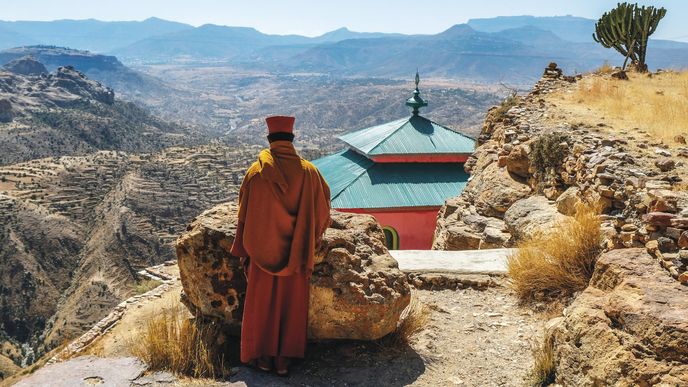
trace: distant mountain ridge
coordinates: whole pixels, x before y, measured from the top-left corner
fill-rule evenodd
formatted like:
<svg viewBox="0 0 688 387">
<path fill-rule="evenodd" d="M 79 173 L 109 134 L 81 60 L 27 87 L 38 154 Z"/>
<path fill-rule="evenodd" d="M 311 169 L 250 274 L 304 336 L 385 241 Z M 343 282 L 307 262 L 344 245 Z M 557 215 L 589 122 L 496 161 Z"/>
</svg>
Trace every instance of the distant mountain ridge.
<svg viewBox="0 0 688 387">
<path fill-rule="evenodd" d="M 620 64 L 623 60 L 614 50 L 604 48 L 591 39 L 595 20 L 570 16 L 543 17 L 525 16 L 511 16 L 486 19 L 472 19 L 466 24 L 459 24 L 435 35 L 414 35 L 356 32 L 341 28 L 316 37 L 265 34 L 251 27 L 237 27 L 208 24 L 197 27 L 153 18 L 138 22 L 102 22 L 94 20 L 42 22 L 0 22 L 0 33 L 13 36 L 7 41 L 20 42 L 24 39 L 61 41 L 60 45 L 108 53 L 129 64 L 145 65 L 174 63 L 188 65 L 227 65 L 241 69 L 283 73 L 293 72 L 370 77 L 405 77 L 418 67 L 427 76 L 487 82 L 506 80 L 528 84 L 541 75 L 542 67 L 554 60 L 567 72 L 581 72 L 593 70 L 606 61 L 612 64 Z M 682 68 L 688 66 L 688 43 L 652 40 L 649 47 L 648 64 L 653 68 Z"/>
<path fill-rule="evenodd" d="M 568 16 L 537 17 L 525 15 L 523 16 L 502 16 L 491 18 L 487 18 L 469 19 L 467 23 L 470 27 L 478 31 L 485 32 L 500 32 L 506 30 L 519 29 L 525 27 L 532 27 L 537 29 L 549 31 L 563 40 L 574 42 L 592 42 L 591 36 L 594 31 L 595 20 L 567 15 Z"/>
<path fill-rule="evenodd" d="M 175 89 L 157 78 L 132 69 L 126 66 L 113 56 L 96 54 L 88 51 L 71 49 L 62 47 L 37 45 L 20 47 L 0 51 L 0 67 L 12 61 L 25 57 L 32 57 L 46 66 L 49 72 L 63 66 L 72 66 L 92 79 L 96 80 L 116 90 L 127 99 L 145 105 L 152 99 L 158 99 L 162 96 L 174 93 L 183 93 L 183 91 Z"/>
<path fill-rule="evenodd" d="M 63 46 L 103 53 L 122 47 L 148 37 L 188 29 L 194 29 L 191 25 L 154 18 L 149 18 L 143 21 L 124 21 L 108 22 L 91 19 L 83 20 L 29 21 L 0 21 L 0 29 L 13 32 L 27 42 L 18 44 L 0 39 L 0 49 L 10 48 L 22 45 L 35 44 Z"/>
</svg>

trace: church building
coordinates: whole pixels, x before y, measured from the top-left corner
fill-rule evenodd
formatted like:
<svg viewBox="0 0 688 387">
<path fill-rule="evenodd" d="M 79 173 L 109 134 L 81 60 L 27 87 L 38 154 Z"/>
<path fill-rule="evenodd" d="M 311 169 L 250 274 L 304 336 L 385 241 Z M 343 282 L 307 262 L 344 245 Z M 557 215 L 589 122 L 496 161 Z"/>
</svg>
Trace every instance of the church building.
<svg viewBox="0 0 688 387">
<path fill-rule="evenodd" d="M 416 87 L 411 98 L 405 102 L 412 110 L 410 117 L 359 130 L 339 137 L 347 146 L 344 150 L 314 161 L 331 188 L 332 207 L 339 211 L 372 214 L 383 227 L 389 249 L 431 249 L 438 211 L 446 199 L 457 196 L 463 191 L 468 178 L 463 165 L 475 147 L 475 140 L 463 134 L 432 121 L 420 115 L 420 108 L 427 106 L 418 89 L 419 77 L 416 73 Z"/>
</svg>

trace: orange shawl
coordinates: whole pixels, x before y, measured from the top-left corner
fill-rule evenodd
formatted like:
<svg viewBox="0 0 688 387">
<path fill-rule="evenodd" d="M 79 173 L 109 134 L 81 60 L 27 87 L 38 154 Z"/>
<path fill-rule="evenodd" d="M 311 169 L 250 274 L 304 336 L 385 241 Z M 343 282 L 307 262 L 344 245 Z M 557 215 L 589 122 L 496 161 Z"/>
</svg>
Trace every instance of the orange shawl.
<svg viewBox="0 0 688 387">
<path fill-rule="evenodd" d="M 270 144 L 270 149 L 261 151 L 257 161 L 248 170 L 240 188 L 238 220 L 236 235 L 231 251 L 232 255 L 240 257 L 250 257 L 261 269 L 273 275 L 284 276 L 305 272 L 310 275 L 313 269 L 313 259 L 315 250 L 330 222 L 330 191 L 327 184 L 313 164 L 300 158 L 290 141 L 276 141 Z"/>
</svg>

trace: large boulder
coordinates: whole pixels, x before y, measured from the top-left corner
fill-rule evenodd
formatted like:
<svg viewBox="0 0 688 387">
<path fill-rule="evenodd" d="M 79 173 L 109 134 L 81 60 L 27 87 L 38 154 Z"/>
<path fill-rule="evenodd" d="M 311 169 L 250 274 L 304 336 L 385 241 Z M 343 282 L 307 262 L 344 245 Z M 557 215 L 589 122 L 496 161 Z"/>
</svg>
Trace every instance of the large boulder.
<svg viewBox="0 0 688 387">
<path fill-rule="evenodd" d="M 531 195 L 531 187 L 517 177 L 510 174 L 506 168 L 500 168 L 497 163 L 492 162 L 480 174 L 473 175 L 465 190 L 466 194 L 472 199 L 479 214 L 492 217 L 502 217 L 504 213 L 514 202 L 527 197 Z"/>
<path fill-rule="evenodd" d="M 384 243 L 384 233 L 372 216 L 344 213 L 333 211 L 331 215 L 333 220 L 331 227 L 325 233 L 322 246 L 315 258 L 315 267 L 311 282 L 309 309 L 309 337 L 313 339 L 348 339 L 371 340 L 379 338 L 393 331 L 396 327 L 402 312 L 410 302 L 410 288 L 405 276 L 398 268 L 397 262 L 389 255 Z M 229 254 L 236 230 L 236 205 L 227 203 L 219 205 L 201 214 L 187 228 L 187 232 L 180 236 L 176 244 L 181 279 L 184 289 L 182 300 L 194 315 L 218 319 L 231 326 L 238 326 L 241 320 L 246 284 L 244 273 L 238 258 Z"/>
<path fill-rule="evenodd" d="M 567 218 L 557 210 L 553 203 L 543 196 L 536 195 L 515 202 L 504 214 L 504 221 L 510 233 L 518 240 L 523 240 L 531 238 L 540 233 L 546 233 L 551 230 L 558 223 Z"/>
<path fill-rule="evenodd" d="M 523 178 L 527 178 L 531 175 L 530 172 L 530 166 L 529 147 L 526 145 L 518 145 L 513 148 L 508 155 L 506 161 L 506 167 L 509 172 Z"/>
<path fill-rule="evenodd" d="M 475 207 L 465 202 L 460 198 L 453 198 L 446 201 L 444 206 L 440 210 L 432 248 L 436 250 L 465 250 L 498 248 L 510 246 L 511 236 L 506 230 L 506 225 L 502 219 L 479 215 Z"/>
<path fill-rule="evenodd" d="M 669 386 L 688 385 L 688 288 L 671 278 L 643 248 L 613 250 L 602 255 L 599 259 L 589 286 L 565 311 L 563 318 L 555 324 L 552 332 L 554 336 L 557 383 L 566 386 L 598 386 L 602 385 L 635 386 L 665 385 Z"/>
</svg>

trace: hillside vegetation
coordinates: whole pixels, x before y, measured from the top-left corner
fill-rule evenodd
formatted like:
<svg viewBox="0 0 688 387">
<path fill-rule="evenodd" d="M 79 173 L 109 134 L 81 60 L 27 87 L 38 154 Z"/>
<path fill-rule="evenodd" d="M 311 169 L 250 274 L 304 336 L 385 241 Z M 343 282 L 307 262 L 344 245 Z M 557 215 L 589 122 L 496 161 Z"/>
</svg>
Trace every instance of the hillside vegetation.
<svg viewBox="0 0 688 387">
<path fill-rule="evenodd" d="M 635 128 L 646 130 L 655 137 L 662 139 L 669 144 L 674 143 L 674 138 L 679 135 L 685 135 L 688 130 L 688 71 L 678 72 L 667 71 L 650 76 L 642 74 L 629 73 L 630 81 L 621 81 L 608 77 L 596 76 L 583 78 L 573 93 L 564 96 L 565 101 L 583 106 L 603 118 L 610 125 L 624 126 L 630 129 Z"/>
</svg>

